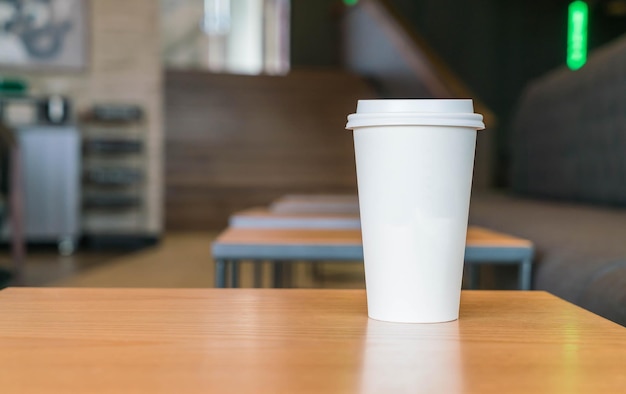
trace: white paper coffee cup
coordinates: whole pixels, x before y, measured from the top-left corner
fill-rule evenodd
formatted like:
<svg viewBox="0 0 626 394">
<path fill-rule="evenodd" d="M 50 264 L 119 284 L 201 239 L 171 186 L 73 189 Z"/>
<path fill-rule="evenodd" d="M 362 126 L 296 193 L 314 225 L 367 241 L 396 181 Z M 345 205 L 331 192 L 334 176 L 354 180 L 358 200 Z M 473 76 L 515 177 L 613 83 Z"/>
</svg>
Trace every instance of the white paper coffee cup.
<svg viewBox="0 0 626 394">
<path fill-rule="evenodd" d="M 359 100 L 356 114 L 349 115 L 346 128 L 354 130 L 354 138 L 369 317 L 377 320 L 413 323 L 429 323 L 450 321 L 458 318 L 469 206 L 477 130 L 484 128 L 481 115 L 474 113 L 472 100 Z"/>
</svg>

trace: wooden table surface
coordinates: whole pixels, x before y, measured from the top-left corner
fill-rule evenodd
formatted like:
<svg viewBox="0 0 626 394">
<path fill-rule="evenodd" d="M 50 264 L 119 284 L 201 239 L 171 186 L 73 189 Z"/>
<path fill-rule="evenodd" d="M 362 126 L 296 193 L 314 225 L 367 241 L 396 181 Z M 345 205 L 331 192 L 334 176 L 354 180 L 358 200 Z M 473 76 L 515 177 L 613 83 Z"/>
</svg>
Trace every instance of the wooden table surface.
<svg viewBox="0 0 626 394">
<path fill-rule="evenodd" d="M 0 292 L 0 390 L 4 393 L 289 393 L 458 393 L 623 393 L 626 386 L 626 329 L 543 292 L 463 292 L 460 321 L 440 324 L 392 324 L 367 319 L 364 290 L 180 289 L 110 289 L 10 288 Z"/>
<path fill-rule="evenodd" d="M 341 195 L 343 194 L 333 195 L 316 194 L 309 195 L 305 194 L 301 195 L 286 195 L 274 201 L 270 206 L 270 210 L 277 213 L 338 213 L 359 214 L 359 204 L 357 195 Z"/>
<path fill-rule="evenodd" d="M 355 229 L 360 230 L 360 219 L 358 214 L 344 213 L 313 213 L 275 212 L 263 207 L 257 207 L 236 212 L 229 217 L 229 227 L 235 227 L 288 229 Z"/>
<path fill-rule="evenodd" d="M 240 216 L 266 218 L 295 218 L 308 219 L 329 218 L 334 219 L 336 218 L 359 219 L 359 215 L 354 213 L 341 213 L 325 212 L 321 213 L 307 212 L 275 212 L 266 207 L 254 207 L 235 212 L 232 216 Z"/>
<path fill-rule="evenodd" d="M 361 245 L 361 230 L 353 229 L 273 229 L 243 228 L 229 227 L 217 237 L 215 243 L 222 244 L 300 244 L 305 245 L 316 244 L 336 245 L 338 244 Z M 469 226 L 467 233 L 467 246 L 532 248 L 532 242 L 513 236 L 474 226 Z"/>
</svg>

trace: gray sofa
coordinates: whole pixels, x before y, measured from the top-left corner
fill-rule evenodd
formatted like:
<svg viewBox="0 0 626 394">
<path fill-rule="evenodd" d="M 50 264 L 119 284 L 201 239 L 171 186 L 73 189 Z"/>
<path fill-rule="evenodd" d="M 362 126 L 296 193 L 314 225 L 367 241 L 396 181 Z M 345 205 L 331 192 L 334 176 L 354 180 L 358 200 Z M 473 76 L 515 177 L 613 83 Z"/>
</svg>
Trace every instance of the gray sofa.
<svg viewBox="0 0 626 394">
<path fill-rule="evenodd" d="M 511 190 L 506 193 L 474 193 L 470 211 L 470 222 L 524 237 L 534 241 L 537 253 L 534 274 L 534 288 L 547 291 L 616 322 L 626 326 L 626 35 L 613 43 L 594 52 L 585 66 L 577 71 L 559 69 L 531 83 L 523 94 L 511 130 Z"/>
</svg>

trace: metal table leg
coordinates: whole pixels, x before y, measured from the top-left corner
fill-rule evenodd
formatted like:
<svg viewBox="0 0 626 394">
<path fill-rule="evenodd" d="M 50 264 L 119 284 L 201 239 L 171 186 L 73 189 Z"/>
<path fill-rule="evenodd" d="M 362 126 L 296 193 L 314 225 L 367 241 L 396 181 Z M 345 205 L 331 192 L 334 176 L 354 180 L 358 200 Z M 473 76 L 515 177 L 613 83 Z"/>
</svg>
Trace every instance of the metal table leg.
<svg viewBox="0 0 626 394">
<path fill-rule="evenodd" d="M 274 261 L 273 264 L 273 282 L 274 288 L 282 288 L 283 286 L 284 267 L 284 263 L 280 261 Z"/>
<path fill-rule="evenodd" d="M 480 285 L 480 265 L 477 263 L 468 263 L 469 275 L 470 282 L 469 284 L 469 288 L 472 289 L 478 289 Z"/>
<path fill-rule="evenodd" d="M 233 260 L 230 262 L 231 268 L 230 266 L 231 278 L 231 288 L 235 288 L 239 287 L 239 261 L 237 260 Z"/>
<path fill-rule="evenodd" d="M 215 261 L 215 287 L 218 288 L 225 288 L 226 286 L 226 261 L 221 259 Z"/>
<path fill-rule="evenodd" d="M 288 288 L 294 287 L 293 286 L 293 261 L 285 261 L 287 262 L 283 262 L 283 278 L 284 282 L 283 287 Z"/>
<path fill-rule="evenodd" d="M 519 288 L 522 290 L 531 290 L 532 274 L 532 261 L 529 257 L 520 263 L 519 268 Z"/>
<path fill-rule="evenodd" d="M 254 268 L 254 288 L 258 288 L 262 287 L 262 280 L 263 262 L 260 260 L 255 260 L 254 262 L 253 260 Z"/>
</svg>

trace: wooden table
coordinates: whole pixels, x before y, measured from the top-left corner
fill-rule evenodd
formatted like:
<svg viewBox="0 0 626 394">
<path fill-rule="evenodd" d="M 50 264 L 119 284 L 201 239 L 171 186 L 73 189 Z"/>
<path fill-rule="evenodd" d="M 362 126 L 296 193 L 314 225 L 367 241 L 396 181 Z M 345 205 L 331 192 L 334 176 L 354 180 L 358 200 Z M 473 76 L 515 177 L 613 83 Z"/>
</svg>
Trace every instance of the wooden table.
<svg viewBox="0 0 626 394">
<path fill-rule="evenodd" d="M 284 196 L 274 201 L 270 206 L 271 211 L 277 213 L 305 213 L 326 214 L 330 213 L 337 214 L 359 214 L 359 204 L 357 195 L 343 194 L 293 194 Z"/>
<path fill-rule="evenodd" d="M 363 259 L 363 254 L 360 230 L 350 229 L 270 229 L 236 228 L 230 227 L 218 236 L 211 249 L 216 263 L 216 287 L 227 287 L 227 268 L 230 268 L 231 286 L 238 287 L 238 265 L 241 260 L 249 260 L 257 263 L 264 260 L 289 262 L 298 260 L 311 261 L 358 261 Z M 468 229 L 465 260 L 471 267 L 471 287 L 475 289 L 478 276 L 476 270 L 478 264 L 514 264 L 519 266 L 519 289 L 526 290 L 531 289 L 533 245 L 530 241 L 478 227 L 470 226 Z"/>
<path fill-rule="evenodd" d="M 626 329 L 544 292 L 463 292 L 460 321 L 440 324 L 392 324 L 367 319 L 364 290 L 185 289 L 100 289 L 10 288 L 1 292 L 2 318 L 0 322 L 0 383 L 4 393 L 329 393 L 623 393 L 626 386 Z"/>
<path fill-rule="evenodd" d="M 284 212 L 275 212 L 269 209 L 260 207 L 258 208 L 252 208 L 237 212 L 230 216 L 229 221 L 229 227 L 252 228 L 297 229 L 360 229 L 360 219 L 358 214 L 343 213 L 306 213 Z"/>
</svg>

